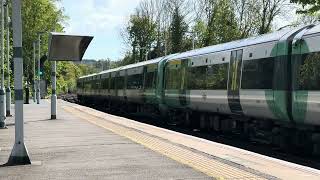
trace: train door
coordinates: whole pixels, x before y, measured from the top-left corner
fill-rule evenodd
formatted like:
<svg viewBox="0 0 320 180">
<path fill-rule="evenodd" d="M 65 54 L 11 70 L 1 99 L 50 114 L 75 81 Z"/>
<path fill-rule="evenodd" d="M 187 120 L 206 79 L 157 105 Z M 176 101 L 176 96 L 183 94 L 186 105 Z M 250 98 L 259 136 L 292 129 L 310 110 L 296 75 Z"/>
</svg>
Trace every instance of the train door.
<svg viewBox="0 0 320 180">
<path fill-rule="evenodd" d="M 186 83 L 187 79 L 186 77 L 187 75 L 188 61 L 187 59 L 183 59 L 181 62 L 181 82 L 180 86 L 179 99 L 181 106 L 184 106 L 188 104 L 187 99 L 187 94 L 186 89 L 187 81 Z"/>
<path fill-rule="evenodd" d="M 236 50 L 231 52 L 230 65 L 229 72 L 228 91 L 228 101 L 231 112 L 237 114 L 243 114 L 242 109 L 240 102 L 240 93 L 239 95 L 241 77 L 242 61 L 243 51 L 242 49 L 240 50 Z"/>
</svg>

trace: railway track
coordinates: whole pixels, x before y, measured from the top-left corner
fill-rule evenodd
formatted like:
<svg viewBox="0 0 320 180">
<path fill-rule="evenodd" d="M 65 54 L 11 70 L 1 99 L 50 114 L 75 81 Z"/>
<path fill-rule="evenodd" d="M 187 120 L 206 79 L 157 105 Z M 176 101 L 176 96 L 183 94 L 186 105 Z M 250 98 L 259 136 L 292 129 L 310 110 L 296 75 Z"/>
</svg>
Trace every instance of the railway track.
<svg viewBox="0 0 320 180">
<path fill-rule="evenodd" d="M 178 126 L 171 125 L 164 123 L 156 118 L 151 116 L 147 117 L 137 114 L 129 114 L 122 112 L 111 112 L 104 110 L 97 106 L 90 104 L 92 105 L 84 105 L 104 112 L 105 112 L 120 116 L 126 117 L 134 120 L 140 122 L 171 130 L 201 138 L 220 143 L 247 150 L 268 156 L 279 159 L 302 165 L 307 166 L 318 169 L 320 169 L 320 157 L 311 156 L 300 152 L 298 153 L 293 150 L 284 151 L 277 147 L 274 147 L 260 141 L 249 140 L 236 133 L 225 133 L 208 131 L 199 129 L 182 127 Z M 67 94 L 59 96 L 59 98 L 69 102 L 79 104 L 79 101 L 77 99 L 77 95 L 73 94 Z"/>
</svg>

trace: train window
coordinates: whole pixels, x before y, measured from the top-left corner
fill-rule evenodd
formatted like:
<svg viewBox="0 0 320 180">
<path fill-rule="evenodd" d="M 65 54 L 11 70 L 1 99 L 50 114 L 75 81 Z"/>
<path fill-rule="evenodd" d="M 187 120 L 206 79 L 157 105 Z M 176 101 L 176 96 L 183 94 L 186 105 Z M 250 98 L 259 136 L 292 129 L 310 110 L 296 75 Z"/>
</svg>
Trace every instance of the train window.
<svg viewBox="0 0 320 180">
<path fill-rule="evenodd" d="M 94 81 L 94 89 L 98 89 L 98 87 L 99 83 L 97 79 L 95 80 Z"/>
<path fill-rule="evenodd" d="M 180 89 L 181 83 L 181 66 L 177 66 L 179 65 L 177 64 L 170 65 L 170 63 L 167 67 L 166 65 L 165 74 L 165 89 Z"/>
<path fill-rule="evenodd" d="M 144 85 L 145 89 L 155 89 L 156 87 L 156 82 L 157 78 L 156 80 L 157 74 L 157 64 L 151 64 L 146 66 L 145 79 L 145 83 Z"/>
<path fill-rule="evenodd" d="M 143 81 L 143 74 L 137 74 L 135 75 L 131 75 L 127 77 L 127 89 L 142 89 Z"/>
<path fill-rule="evenodd" d="M 320 90 L 320 52 L 316 52 L 316 53 L 303 54 L 300 61 L 299 65 L 297 69 L 297 77 L 298 89 L 301 90 Z"/>
<path fill-rule="evenodd" d="M 189 67 L 188 74 L 188 81 L 187 85 L 188 89 L 201 90 L 205 90 L 206 88 L 206 80 L 207 66 L 200 66 L 198 67 Z"/>
<path fill-rule="evenodd" d="M 243 68 L 241 86 L 242 89 L 271 89 L 273 88 L 273 84 L 274 64 L 274 58 L 270 57 L 272 58 L 267 58 L 243 61 Z"/>
<path fill-rule="evenodd" d="M 110 85 L 110 89 L 115 89 L 115 77 L 111 77 Z"/>
<path fill-rule="evenodd" d="M 95 89 L 95 80 L 91 80 L 90 83 L 91 84 L 90 88 L 91 90 Z"/>
<path fill-rule="evenodd" d="M 99 89 L 99 80 L 97 79 L 95 80 L 94 81 L 94 88 L 95 90 Z"/>
<path fill-rule="evenodd" d="M 102 80 L 102 89 L 104 90 L 108 90 L 109 88 L 109 78 L 100 79 Z"/>
<path fill-rule="evenodd" d="M 124 89 L 125 83 L 125 77 L 123 76 L 118 77 L 115 78 L 116 80 L 115 84 L 116 82 L 116 88 L 119 89 Z"/>
<path fill-rule="evenodd" d="M 208 66 L 207 73 L 207 89 L 215 90 L 216 89 L 220 90 L 222 89 L 226 90 L 227 88 L 228 72 L 228 68 L 229 64 L 227 63 L 223 63 L 225 64 L 217 64 Z"/>
<path fill-rule="evenodd" d="M 157 72 L 148 72 L 146 73 L 145 82 L 145 89 L 155 89 L 155 83 L 156 77 L 155 79 L 156 73 Z"/>
</svg>

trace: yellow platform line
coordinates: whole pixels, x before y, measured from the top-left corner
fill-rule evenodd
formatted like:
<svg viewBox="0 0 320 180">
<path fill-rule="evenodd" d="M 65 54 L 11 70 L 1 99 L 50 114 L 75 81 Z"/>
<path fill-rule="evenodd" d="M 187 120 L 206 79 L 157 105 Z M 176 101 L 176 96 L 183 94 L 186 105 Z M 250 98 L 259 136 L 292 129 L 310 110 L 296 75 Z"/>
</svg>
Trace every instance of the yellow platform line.
<svg viewBox="0 0 320 180">
<path fill-rule="evenodd" d="M 194 152 L 186 148 L 181 147 L 167 142 L 158 138 L 133 130 L 135 129 L 128 128 L 109 122 L 105 119 L 96 116 L 80 110 L 76 108 L 68 106 L 64 106 L 63 109 L 79 118 L 87 121 L 98 126 L 113 132 L 114 133 L 127 138 L 150 149 L 154 151 L 170 158 L 180 163 L 191 167 L 207 175 L 216 179 L 266 179 L 251 173 L 232 166 L 211 158 L 202 155 Z"/>
</svg>

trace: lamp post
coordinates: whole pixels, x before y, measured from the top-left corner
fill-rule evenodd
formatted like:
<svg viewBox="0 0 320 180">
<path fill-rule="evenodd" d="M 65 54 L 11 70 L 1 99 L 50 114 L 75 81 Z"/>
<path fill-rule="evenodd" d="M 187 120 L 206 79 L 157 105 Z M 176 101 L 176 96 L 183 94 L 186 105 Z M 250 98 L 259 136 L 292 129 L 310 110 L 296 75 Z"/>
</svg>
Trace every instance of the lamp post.
<svg viewBox="0 0 320 180">
<path fill-rule="evenodd" d="M 51 64 L 51 72 L 52 88 L 51 105 L 51 119 L 53 120 L 57 118 L 57 103 L 56 86 L 56 61 L 52 61 Z"/>
<path fill-rule="evenodd" d="M 4 0 L 1 0 L 1 35 L 0 39 L 1 49 L 1 81 L 0 98 L 0 125 L 1 127 L 5 127 L 6 112 L 5 97 L 4 77 Z"/>
<path fill-rule="evenodd" d="M 40 84 L 41 80 L 40 71 L 40 67 L 41 51 L 41 35 L 45 32 L 38 32 L 38 68 L 37 75 L 38 79 L 37 86 L 37 104 L 40 104 L 41 95 L 40 92 Z"/>
<path fill-rule="evenodd" d="M 37 96 L 37 88 L 36 73 L 36 43 L 34 40 L 33 45 L 33 101 L 36 102 Z"/>
<path fill-rule="evenodd" d="M 7 1 L 5 5 L 6 9 L 6 32 L 7 50 L 6 58 L 7 60 L 7 81 L 6 98 L 6 116 L 9 117 L 11 116 L 11 90 L 10 73 L 10 26 L 9 9 L 9 4 Z"/>
<path fill-rule="evenodd" d="M 8 161 L 6 165 L 22 165 L 31 164 L 27 149 L 24 143 L 24 132 L 23 101 L 23 67 L 22 44 L 22 29 L 21 6 L 21 0 L 12 0 L 13 16 L 12 18 L 13 34 L 13 48 L 14 56 L 13 54 L 14 62 L 14 80 L 15 102 L 15 143 Z"/>
</svg>

